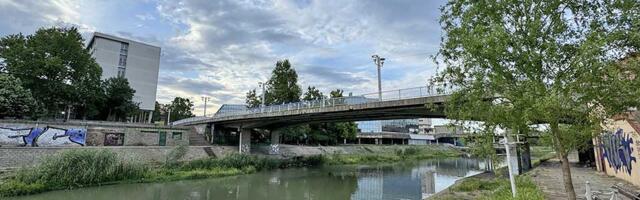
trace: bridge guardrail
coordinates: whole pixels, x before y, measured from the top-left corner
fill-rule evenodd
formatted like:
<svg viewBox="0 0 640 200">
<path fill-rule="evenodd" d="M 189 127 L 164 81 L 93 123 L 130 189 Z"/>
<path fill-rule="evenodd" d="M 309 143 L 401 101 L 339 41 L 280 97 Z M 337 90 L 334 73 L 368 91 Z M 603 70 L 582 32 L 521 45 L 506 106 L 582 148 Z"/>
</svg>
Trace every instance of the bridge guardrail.
<svg viewBox="0 0 640 200">
<path fill-rule="evenodd" d="M 213 118 L 233 116 L 277 112 L 306 109 L 315 108 L 320 108 L 347 105 L 355 105 L 373 102 L 399 100 L 416 98 L 451 94 L 452 90 L 445 87 L 436 88 L 426 87 L 419 87 L 409 88 L 372 93 L 355 96 L 350 96 L 335 98 L 328 98 L 306 101 L 295 102 L 276 105 L 263 106 L 237 111 L 221 113 L 217 113 L 212 117 L 206 117 L 202 116 L 185 119 L 172 122 L 172 125 L 177 125 L 189 123 L 197 121 L 202 121 Z"/>
</svg>

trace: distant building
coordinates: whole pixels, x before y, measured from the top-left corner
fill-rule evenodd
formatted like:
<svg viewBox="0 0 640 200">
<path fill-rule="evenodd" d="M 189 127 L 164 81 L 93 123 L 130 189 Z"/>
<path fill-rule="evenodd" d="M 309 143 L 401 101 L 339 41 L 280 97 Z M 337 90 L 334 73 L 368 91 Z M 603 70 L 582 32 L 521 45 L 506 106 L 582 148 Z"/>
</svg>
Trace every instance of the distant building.
<svg viewBox="0 0 640 200">
<path fill-rule="evenodd" d="M 161 48 L 159 47 L 114 36 L 102 33 L 95 32 L 87 47 L 90 51 L 92 56 L 101 67 L 103 72 L 101 77 L 103 80 L 113 77 L 123 77 L 127 78 L 131 87 L 136 91 L 132 100 L 138 103 L 141 110 L 139 115 L 133 116 L 133 121 L 141 122 L 150 121 L 155 106 L 158 78 Z"/>
</svg>

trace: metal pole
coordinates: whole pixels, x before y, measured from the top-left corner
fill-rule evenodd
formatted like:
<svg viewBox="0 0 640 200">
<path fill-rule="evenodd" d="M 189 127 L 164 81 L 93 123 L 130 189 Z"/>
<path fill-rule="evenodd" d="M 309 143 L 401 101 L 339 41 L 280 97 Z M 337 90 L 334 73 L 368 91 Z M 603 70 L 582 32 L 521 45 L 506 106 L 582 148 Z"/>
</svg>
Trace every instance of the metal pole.
<svg viewBox="0 0 640 200">
<path fill-rule="evenodd" d="M 510 158 L 511 160 L 510 149 L 510 145 L 508 141 L 508 136 L 506 132 L 504 136 L 504 137 L 507 160 L 508 169 L 512 193 L 512 197 L 516 198 L 516 188 L 514 176 L 512 171 L 513 167 Z"/>
<path fill-rule="evenodd" d="M 381 58 L 377 55 L 373 55 L 372 57 L 377 68 L 378 82 L 378 92 L 379 100 L 382 100 L 382 96 L 381 81 L 381 67 L 383 66 L 385 59 L 386 58 Z"/>
</svg>

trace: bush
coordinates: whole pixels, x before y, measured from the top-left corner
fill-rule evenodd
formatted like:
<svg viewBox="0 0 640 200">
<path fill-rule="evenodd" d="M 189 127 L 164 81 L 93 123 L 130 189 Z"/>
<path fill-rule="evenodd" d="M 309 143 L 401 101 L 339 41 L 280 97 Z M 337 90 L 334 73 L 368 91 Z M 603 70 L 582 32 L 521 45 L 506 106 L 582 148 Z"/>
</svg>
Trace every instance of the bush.
<svg viewBox="0 0 640 200">
<path fill-rule="evenodd" d="M 10 180 L 1 184 L 0 185 L 0 197 L 7 196 L 14 196 L 32 194 L 42 192 L 46 190 L 45 186 L 42 184 L 37 183 L 29 184 L 14 180 Z"/>
<path fill-rule="evenodd" d="M 544 196 L 541 190 L 537 186 L 531 179 L 530 177 L 526 176 L 520 176 L 516 178 L 516 182 L 517 194 L 515 200 L 543 200 Z M 481 199 L 494 200 L 509 200 L 514 199 L 511 192 L 510 183 L 508 179 L 504 179 L 499 182 L 497 189 L 489 196 L 483 198 Z"/>
</svg>

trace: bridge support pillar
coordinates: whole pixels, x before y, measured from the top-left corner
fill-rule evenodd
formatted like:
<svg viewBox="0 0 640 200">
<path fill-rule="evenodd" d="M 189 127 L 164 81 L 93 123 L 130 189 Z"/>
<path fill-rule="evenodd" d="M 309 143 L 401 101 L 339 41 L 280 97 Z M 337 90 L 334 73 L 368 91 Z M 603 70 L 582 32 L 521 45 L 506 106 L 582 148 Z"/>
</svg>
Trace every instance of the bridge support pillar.
<svg viewBox="0 0 640 200">
<path fill-rule="evenodd" d="M 242 154 L 250 154 L 251 144 L 251 129 L 243 128 L 240 129 L 239 140 L 239 153 Z"/>
<path fill-rule="evenodd" d="M 270 147 L 269 154 L 273 155 L 277 155 L 280 154 L 280 131 L 276 130 L 272 131 L 271 132 L 271 143 Z"/>
<path fill-rule="evenodd" d="M 377 137 L 375 140 L 375 144 L 377 145 L 380 144 L 379 139 Z"/>
</svg>

